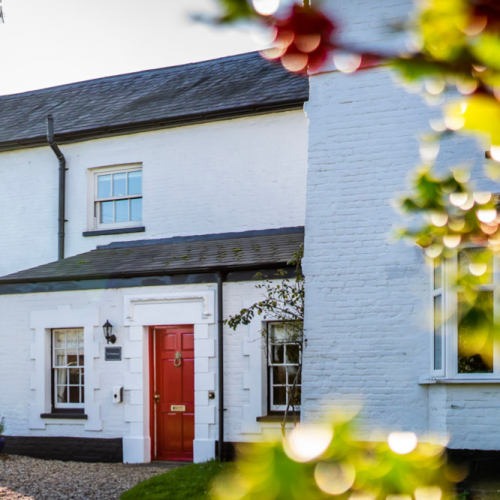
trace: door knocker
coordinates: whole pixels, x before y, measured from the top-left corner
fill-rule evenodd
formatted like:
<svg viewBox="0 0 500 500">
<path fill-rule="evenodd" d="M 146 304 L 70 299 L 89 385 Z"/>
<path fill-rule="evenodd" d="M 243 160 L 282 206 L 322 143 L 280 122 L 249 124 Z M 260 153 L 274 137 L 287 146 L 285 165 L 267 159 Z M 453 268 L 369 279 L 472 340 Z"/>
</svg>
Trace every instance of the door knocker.
<svg viewBox="0 0 500 500">
<path fill-rule="evenodd" d="M 178 351 L 175 353 L 174 362 L 174 366 L 177 367 L 181 366 L 181 358 L 182 356 L 180 351 Z"/>
</svg>

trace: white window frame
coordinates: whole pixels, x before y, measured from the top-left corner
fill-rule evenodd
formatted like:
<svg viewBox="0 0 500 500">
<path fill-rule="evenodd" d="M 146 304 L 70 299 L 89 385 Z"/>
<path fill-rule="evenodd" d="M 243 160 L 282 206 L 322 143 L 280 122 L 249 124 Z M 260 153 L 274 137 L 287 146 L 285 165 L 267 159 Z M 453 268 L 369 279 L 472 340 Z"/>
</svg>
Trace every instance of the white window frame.
<svg viewBox="0 0 500 500">
<path fill-rule="evenodd" d="M 500 380 L 500 338 L 495 337 L 493 348 L 493 373 L 458 373 L 458 295 L 461 289 L 453 284 L 458 273 L 458 253 L 462 250 L 469 248 L 479 248 L 472 245 L 460 247 L 453 257 L 443 260 L 441 264 L 442 280 L 442 289 L 434 290 L 434 267 L 431 268 L 431 323 L 430 327 L 431 337 L 431 374 L 433 379 L 447 379 L 461 381 Z M 434 370 L 434 297 L 441 293 L 443 297 L 442 302 L 443 327 L 442 331 L 443 339 L 443 349 L 442 370 Z M 493 283 L 489 285 L 481 285 L 478 289 L 482 291 L 493 291 L 494 316 L 497 322 L 500 318 L 500 260 L 497 255 L 493 255 Z"/>
<path fill-rule="evenodd" d="M 135 164 L 119 165 L 89 169 L 89 212 L 90 230 L 97 230 L 116 229 L 134 227 L 141 227 L 143 224 L 143 212 L 141 215 L 141 220 L 127 221 L 123 222 L 103 223 L 100 222 L 100 211 L 101 203 L 106 201 L 127 200 L 135 198 L 140 198 L 144 201 L 144 187 L 142 183 L 142 191 L 140 195 L 130 195 L 120 196 L 98 199 L 98 177 L 104 175 L 109 175 L 139 171 L 143 174 L 142 164 L 137 163 Z"/>
<path fill-rule="evenodd" d="M 272 358 L 272 345 L 271 340 L 270 333 L 272 325 L 281 324 L 285 325 L 285 333 L 286 331 L 286 322 L 278 321 L 271 321 L 267 323 L 267 354 L 266 358 L 267 362 L 267 380 L 268 402 L 268 408 L 270 412 L 284 412 L 288 405 L 275 405 L 273 401 L 273 369 L 272 371 L 273 366 L 300 366 L 294 363 L 286 363 L 286 358 L 284 358 L 284 363 L 274 364 Z M 299 344 L 296 342 L 283 342 L 283 346 Z M 302 399 L 300 405 L 294 405 L 300 409 L 302 405 Z M 287 382 L 283 387 L 288 388 L 288 379 Z M 288 389 L 286 391 L 286 397 L 288 402 Z M 302 390 L 302 383 L 299 385 Z M 301 356 L 304 354 L 301 350 Z M 302 373 L 301 378 L 302 380 Z"/>
<path fill-rule="evenodd" d="M 61 366 L 56 365 L 56 348 L 55 336 L 57 332 L 65 332 L 69 330 L 78 331 L 78 338 L 81 332 L 82 340 L 84 339 L 84 328 L 55 328 L 51 330 L 51 345 L 52 373 L 53 407 L 56 409 L 66 408 L 67 409 L 83 409 L 85 406 L 84 394 L 85 390 L 85 385 L 84 380 L 82 383 L 82 376 L 85 377 L 85 350 L 83 346 L 84 364 L 82 365 L 71 366 L 66 364 Z M 71 402 L 62 403 L 57 401 L 58 374 L 58 370 L 68 370 L 72 368 L 78 368 L 80 371 L 79 375 L 80 379 L 78 385 L 74 385 L 79 388 L 80 402 L 76 403 L 69 403 Z M 80 346 L 79 348 L 80 343 L 78 340 L 77 347 L 77 361 L 79 364 Z M 57 349 L 58 350 L 64 350 L 66 354 L 67 349 L 66 343 L 64 349 Z M 69 380 L 67 380 L 65 386 L 69 387 Z"/>
</svg>

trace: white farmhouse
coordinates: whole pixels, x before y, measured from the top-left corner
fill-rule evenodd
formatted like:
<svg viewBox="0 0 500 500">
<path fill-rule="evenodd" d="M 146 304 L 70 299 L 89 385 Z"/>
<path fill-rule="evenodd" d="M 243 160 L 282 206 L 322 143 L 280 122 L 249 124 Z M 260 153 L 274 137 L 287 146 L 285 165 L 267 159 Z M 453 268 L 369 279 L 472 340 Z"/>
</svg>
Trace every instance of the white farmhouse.
<svg viewBox="0 0 500 500">
<path fill-rule="evenodd" d="M 420 157 L 417 136 L 439 112 L 393 84 L 390 73 L 382 68 L 343 75 L 332 66 L 306 78 L 290 74 L 252 53 L 214 61 L 114 77 L 0 98 L 0 207 L 4 218 L 0 245 L 0 413 L 6 417 L 8 451 L 46 457 L 137 462 L 161 459 L 205 461 L 233 443 L 256 440 L 278 430 L 288 382 L 275 377 L 269 363 L 284 364 L 283 356 L 269 357 L 260 331 L 267 324 L 258 319 L 234 332 L 222 326 L 222 319 L 261 298 L 252 276 L 260 269 L 273 278 L 305 238 L 306 314 L 301 420 L 309 423 L 320 419 L 333 407 L 360 408 L 361 429 L 369 436 L 381 429 L 450 435 L 449 447 L 458 450 L 500 450 L 500 344 L 493 342 L 481 363 L 460 348 L 467 333 L 457 325 L 457 292 L 446 285 L 447 275 L 457 267 L 457 258 L 431 276 L 420 249 L 390 242 L 391 228 L 400 219 L 390 204 L 395 195 L 407 190 L 407 176 Z M 404 19 L 413 5 L 410 0 L 353 1 L 324 3 L 346 28 L 347 42 L 392 51 L 405 46 L 389 25 Z M 440 168 L 468 158 L 480 179 L 484 155 L 470 139 L 445 142 L 439 155 Z M 54 149 L 48 146 L 45 127 L 48 114 L 54 115 Z M 497 309 L 498 272 L 486 291 Z M 434 316 L 450 318 L 442 325 L 433 323 Z M 284 328 L 271 322 L 268 329 Z"/>
<path fill-rule="evenodd" d="M 303 242 L 307 161 L 307 120 L 302 106 L 308 97 L 308 81 L 262 59 L 257 53 L 218 60 L 95 80 L 0 98 L 0 206 L 4 216 L 0 271 L 5 276 L 0 283 L 0 413 L 7 420 L 6 452 L 65 459 L 146 462 L 157 459 L 201 461 L 215 456 L 220 438 L 228 443 L 257 440 L 263 433 L 277 431 L 286 400 L 286 383 L 270 379 L 260 320 L 235 332 L 222 325 L 222 319 L 259 300 L 263 293 L 255 288 L 254 276 L 259 271 L 272 278 L 280 267 L 294 273 L 287 263 Z"/>
</svg>

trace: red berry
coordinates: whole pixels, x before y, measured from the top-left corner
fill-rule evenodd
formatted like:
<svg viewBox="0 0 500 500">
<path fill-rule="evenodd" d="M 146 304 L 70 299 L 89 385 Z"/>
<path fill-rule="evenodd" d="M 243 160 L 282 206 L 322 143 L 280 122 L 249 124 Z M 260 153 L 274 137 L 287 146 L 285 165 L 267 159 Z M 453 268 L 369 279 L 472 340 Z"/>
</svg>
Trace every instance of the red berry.
<svg viewBox="0 0 500 500">
<path fill-rule="evenodd" d="M 472 0 L 472 23 L 479 26 L 484 24 L 484 29 L 492 31 L 496 31 L 500 30 L 500 3 L 496 0 Z"/>
<path fill-rule="evenodd" d="M 276 48 L 269 51 L 266 56 L 274 59 L 279 58 L 284 66 L 290 71 L 299 72 L 306 72 L 308 68 L 312 70 L 318 69 L 324 64 L 328 55 L 335 46 L 331 39 L 336 26 L 320 11 L 311 7 L 306 7 L 295 4 L 285 18 L 275 20 L 276 35 L 275 44 Z"/>
</svg>

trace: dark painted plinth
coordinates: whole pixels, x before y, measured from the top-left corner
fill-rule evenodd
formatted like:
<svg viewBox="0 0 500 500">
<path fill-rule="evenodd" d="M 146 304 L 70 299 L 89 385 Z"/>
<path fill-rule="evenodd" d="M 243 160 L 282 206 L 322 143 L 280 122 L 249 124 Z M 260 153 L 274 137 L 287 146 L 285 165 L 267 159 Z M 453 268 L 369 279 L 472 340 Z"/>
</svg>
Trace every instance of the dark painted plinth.
<svg viewBox="0 0 500 500">
<path fill-rule="evenodd" d="M 216 441 L 215 445 L 215 449 L 216 457 L 218 457 L 222 458 L 222 461 L 234 461 L 236 457 L 236 446 L 240 444 L 241 443 L 225 442 L 224 441 L 223 451 L 223 455 L 224 456 L 220 457 L 219 452 L 219 441 Z"/>
<path fill-rule="evenodd" d="M 500 451 L 482 450 L 447 449 L 448 461 L 452 464 L 465 465 L 469 471 L 468 475 L 465 479 L 459 486 L 475 485 L 481 483 L 488 483 L 492 481 L 500 482 Z"/>
<path fill-rule="evenodd" d="M 12 436 L 5 436 L 5 444 L 4 453 L 9 454 L 30 456 L 36 458 L 66 461 L 93 462 L 112 462 L 116 463 L 123 462 L 123 444 L 121 438 L 116 439 L 86 438 L 56 437 L 34 437 Z"/>
</svg>

